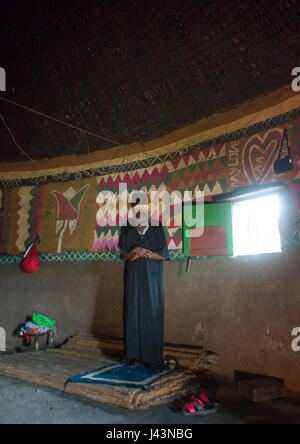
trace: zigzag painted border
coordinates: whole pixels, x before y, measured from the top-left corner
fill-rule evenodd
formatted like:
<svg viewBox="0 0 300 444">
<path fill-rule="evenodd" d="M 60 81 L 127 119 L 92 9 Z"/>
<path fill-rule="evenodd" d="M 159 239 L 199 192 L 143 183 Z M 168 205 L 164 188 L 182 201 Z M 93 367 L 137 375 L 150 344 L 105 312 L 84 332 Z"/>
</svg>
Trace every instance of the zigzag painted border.
<svg viewBox="0 0 300 444">
<path fill-rule="evenodd" d="M 63 262 L 67 261 L 82 262 L 103 262 L 120 261 L 120 256 L 118 253 L 105 251 L 104 252 L 96 253 L 86 251 L 84 252 L 70 252 L 60 255 L 49 253 L 40 253 L 40 260 L 42 263 L 51 262 Z M 22 264 L 22 256 L 0 255 L 0 265 L 15 264 Z M 180 250 L 181 251 L 170 251 L 170 258 L 172 261 L 181 260 L 185 258 L 184 253 Z"/>
<path fill-rule="evenodd" d="M 121 165 L 113 165 L 108 167 L 98 168 L 81 171 L 74 173 L 67 173 L 24 179 L 0 180 L 0 188 L 5 189 L 26 186 L 35 186 L 50 183 L 64 182 L 91 177 L 108 175 L 150 167 L 163 162 L 169 161 L 181 155 L 191 154 L 210 147 L 238 140 L 244 137 L 248 137 L 266 129 L 271 129 L 279 125 L 293 120 L 300 116 L 300 106 L 295 109 L 250 126 L 215 138 L 184 149 L 180 151 L 164 154 L 158 157 L 146 158 L 141 161 L 136 161 Z"/>
<path fill-rule="evenodd" d="M 129 172 L 118 173 L 114 175 L 106 175 L 98 178 L 99 190 L 109 189 L 111 191 L 118 191 L 119 183 L 126 183 L 129 192 L 143 185 L 147 191 L 154 185 L 157 188 L 163 183 L 167 189 L 175 174 L 177 175 L 179 182 L 181 182 L 184 188 L 190 184 L 188 182 L 192 179 L 191 175 L 186 176 L 187 169 L 194 172 L 193 176 L 198 176 L 202 183 L 208 183 L 207 177 L 210 176 L 217 181 L 221 173 L 227 165 L 227 161 L 225 145 L 219 145 L 191 154 L 179 156 L 172 160 L 147 168 L 143 168 Z M 173 188 L 178 189 L 176 184 Z M 187 183 L 183 183 L 187 180 Z"/>
<path fill-rule="evenodd" d="M 116 252 L 112 252 L 106 251 L 95 253 L 87 251 L 81 252 L 70 252 L 60 255 L 49 253 L 40 253 L 40 260 L 42 263 L 53 262 L 64 262 L 68 261 L 79 262 L 103 262 L 120 261 L 120 255 Z M 297 230 L 292 233 L 283 240 L 283 251 L 287 251 L 300 246 L 300 230 Z M 22 260 L 22 256 L 0 255 L 0 265 L 15 264 L 21 264 Z M 179 250 L 169 250 L 171 261 L 177 261 L 186 259 L 181 249 Z M 208 259 L 205 257 L 193 258 L 195 259 L 204 260 Z M 219 259 L 230 259 L 228 258 L 220 257 Z"/>
<path fill-rule="evenodd" d="M 49 253 L 40 253 L 40 260 L 42 263 L 53 262 L 65 262 L 69 261 L 78 262 L 103 262 L 120 261 L 120 257 L 118 253 L 105 251 L 104 252 L 96 253 L 86 251 L 84 252 L 70 252 L 60 255 Z M 289 235 L 283 242 L 283 250 L 287 251 L 300 246 L 300 230 L 297 230 Z M 22 260 L 22 256 L 0 255 L 0 265 L 17 264 L 21 264 Z M 169 250 L 171 261 L 178 261 L 186 259 L 182 250 Z M 204 260 L 208 259 L 205 257 L 199 257 L 194 259 Z M 218 257 L 214 259 L 221 259 L 225 260 L 230 258 Z"/>
<path fill-rule="evenodd" d="M 30 236 L 31 226 L 33 225 L 33 221 L 31 220 L 33 216 L 33 212 L 31 206 L 31 202 L 34 198 L 32 192 L 34 188 L 27 187 L 23 187 L 19 189 L 18 194 L 19 200 L 17 204 L 18 208 L 17 215 L 18 213 L 17 228 L 18 226 L 17 233 L 17 239 L 15 245 L 19 251 L 23 251 L 25 245 L 27 240 Z"/>
<path fill-rule="evenodd" d="M 2 196 L 1 218 L 0 233 L 0 252 L 5 251 L 5 249 L 9 235 L 7 227 L 9 226 L 10 221 L 10 217 L 9 210 L 11 199 L 11 193 L 9 192 L 4 192 Z M 5 224 L 2 222 L 5 221 Z"/>
</svg>

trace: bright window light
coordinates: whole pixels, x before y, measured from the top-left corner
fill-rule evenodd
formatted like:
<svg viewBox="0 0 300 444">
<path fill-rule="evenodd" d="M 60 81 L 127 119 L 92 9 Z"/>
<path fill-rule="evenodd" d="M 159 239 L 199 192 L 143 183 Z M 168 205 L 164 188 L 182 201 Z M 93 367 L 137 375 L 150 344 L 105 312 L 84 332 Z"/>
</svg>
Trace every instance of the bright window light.
<svg viewBox="0 0 300 444">
<path fill-rule="evenodd" d="M 268 253 L 276 253 L 282 251 L 279 227 L 280 211 L 280 202 L 278 194 L 271 195 L 239 202 L 233 204 L 233 232 L 234 256 L 250 255 Z"/>
</svg>

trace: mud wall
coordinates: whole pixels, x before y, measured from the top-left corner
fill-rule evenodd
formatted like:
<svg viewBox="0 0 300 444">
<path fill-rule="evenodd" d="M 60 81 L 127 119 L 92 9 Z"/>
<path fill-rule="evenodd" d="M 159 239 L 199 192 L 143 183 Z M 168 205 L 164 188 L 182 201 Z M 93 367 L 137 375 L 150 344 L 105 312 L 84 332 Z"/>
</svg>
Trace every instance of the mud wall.
<svg viewBox="0 0 300 444">
<path fill-rule="evenodd" d="M 232 377 L 235 370 L 265 374 L 285 379 L 289 388 L 300 391 L 300 354 L 291 350 L 291 330 L 300 325 L 299 291 L 300 287 L 300 247 L 285 254 L 265 255 L 241 258 L 220 258 L 192 261 L 190 273 L 186 274 L 184 261 L 165 263 L 166 312 L 165 317 L 165 341 L 171 343 L 201 345 L 217 353 L 221 359 L 221 372 Z M 59 344 L 77 331 L 88 331 L 122 338 L 123 266 L 122 262 L 100 263 L 43 263 L 40 270 L 36 275 L 25 275 L 17 265 L 0 265 L 0 326 L 6 328 L 8 349 L 14 349 L 21 345 L 21 340 L 13 334 L 15 330 L 32 312 L 42 312 L 57 320 Z"/>
</svg>

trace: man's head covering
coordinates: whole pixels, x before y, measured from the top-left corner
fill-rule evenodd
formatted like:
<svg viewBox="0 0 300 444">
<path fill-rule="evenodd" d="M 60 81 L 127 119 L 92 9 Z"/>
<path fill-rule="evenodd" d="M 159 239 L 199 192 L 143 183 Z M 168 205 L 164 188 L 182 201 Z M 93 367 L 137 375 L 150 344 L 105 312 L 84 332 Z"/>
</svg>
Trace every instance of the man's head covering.
<svg viewBox="0 0 300 444">
<path fill-rule="evenodd" d="M 139 204 L 135 206 L 134 205 L 135 214 L 139 213 L 137 212 L 144 213 L 149 213 L 149 205 L 147 204 Z"/>
<path fill-rule="evenodd" d="M 136 226 L 142 225 L 145 229 L 145 227 L 148 228 L 149 224 L 149 205 L 145 204 L 137 204 L 132 208 L 133 212 L 133 219 L 135 219 L 135 223 L 132 225 L 138 227 Z M 139 233 L 142 234 L 144 233 Z"/>
</svg>

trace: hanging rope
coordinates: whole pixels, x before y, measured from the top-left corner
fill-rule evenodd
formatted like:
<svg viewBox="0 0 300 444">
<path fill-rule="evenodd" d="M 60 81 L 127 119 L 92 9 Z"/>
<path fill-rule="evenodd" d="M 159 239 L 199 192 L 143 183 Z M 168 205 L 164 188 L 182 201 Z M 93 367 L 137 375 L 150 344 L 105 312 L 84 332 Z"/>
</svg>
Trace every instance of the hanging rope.
<svg viewBox="0 0 300 444">
<path fill-rule="evenodd" d="M 40 112 L 33 109 L 33 108 L 25 106 L 7 99 L 0 97 L 0 100 L 16 106 L 23 109 L 40 116 L 56 122 L 60 124 L 76 130 L 88 135 L 98 138 L 118 146 L 124 146 L 118 142 L 111 139 L 81 128 L 63 121 L 56 118 Z"/>
<path fill-rule="evenodd" d="M 0 114 L 0 118 L 5 128 L 6 128 L 10 135 L 14 143 L 20 152 L 27 158 L 31 161 L 35 163 L 35 162 L 20 146 L 16 141 L 16 140 L 12 132 L 6 122 L 2 114 Z"/>
<path fill-rule="evenodd" d="M 78 131 L 84 134 L 92 136 L 110 143 L 114 144 L 115 146 L 119 146 L 127 148 L 127 145 L 124 145 L 114 140 L 100 135 L 63 121 L 38 111 L 30 107 L 25 106 L 18 103 L 2 97 L 0 97 L 0 101 L 2 101 L 13 105 L 30 112 L 39 116 L 53 121 L 60 124 Z M 17 143 L 11 131 L 5 121 L 3 116 L 1 114 L 1 119 L 3 123 L 9 132 L 14 142 L 20 151 L 29 159 L 34 162 L 34 161 Z M 142 152 L 145 156 L 145 148 L 147 148 L 146 144 L 133 138 L 135 142 L 139 143 L 143 148 Z M 126 150 L 125 152 L 125 158 L 126 156 Z M 147 158 L 147 151 L 146 156 Z"/>
</svg>

